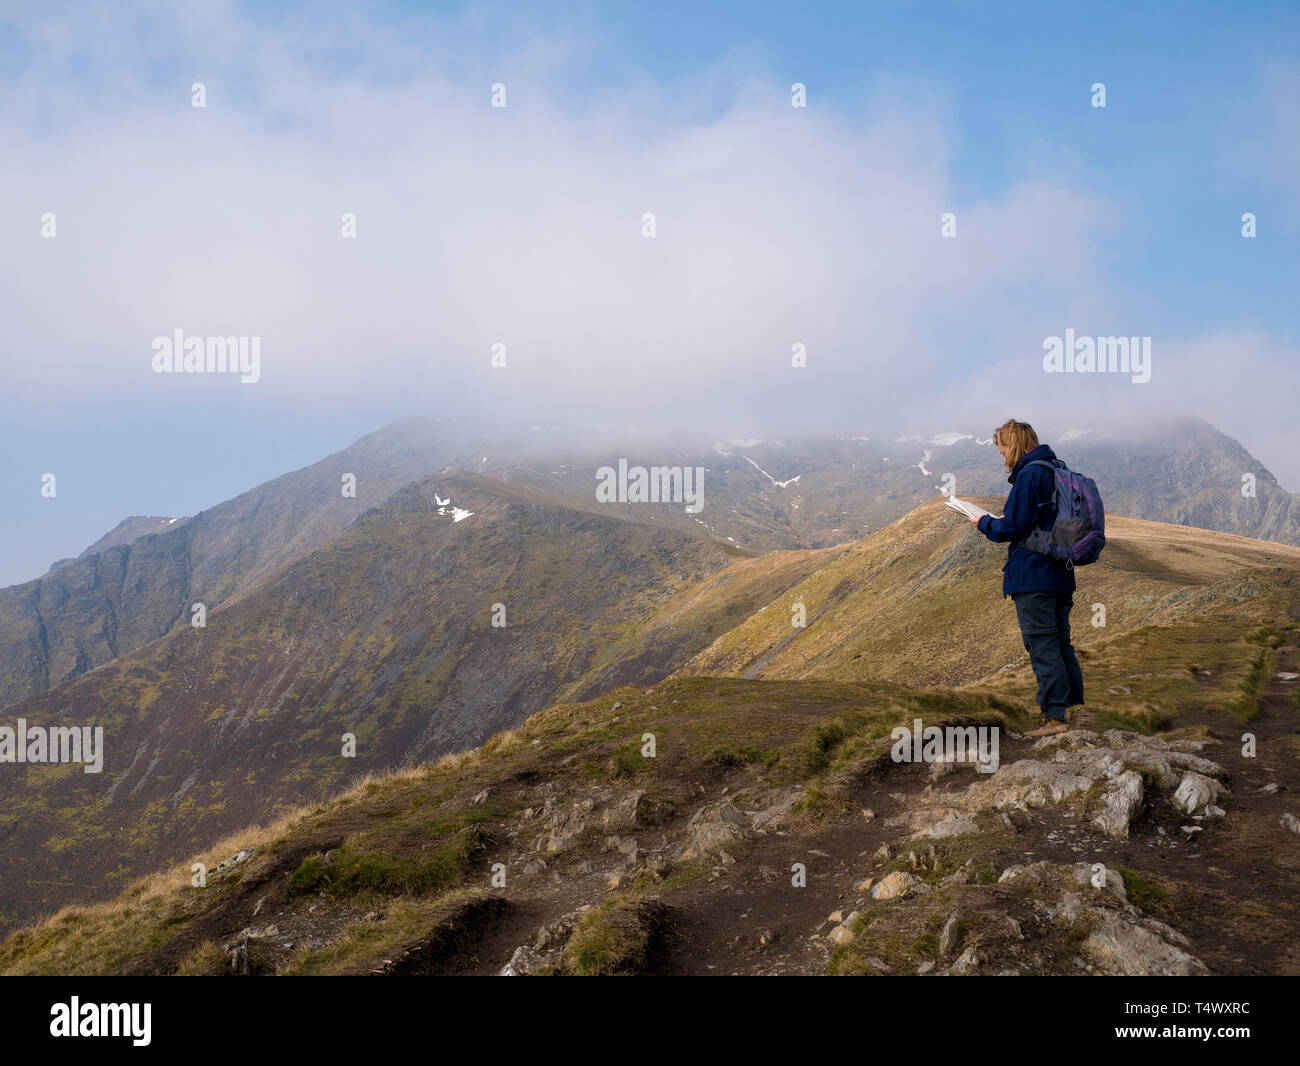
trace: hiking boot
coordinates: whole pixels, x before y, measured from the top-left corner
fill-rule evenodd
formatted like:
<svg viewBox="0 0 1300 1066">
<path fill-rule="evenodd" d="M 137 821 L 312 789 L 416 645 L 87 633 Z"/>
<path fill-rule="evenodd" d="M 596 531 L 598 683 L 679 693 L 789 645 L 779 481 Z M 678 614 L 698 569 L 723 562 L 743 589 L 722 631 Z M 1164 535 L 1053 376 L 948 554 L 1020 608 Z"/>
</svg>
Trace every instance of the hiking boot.
<svg viewBox="0 0 1300 1066">
<path fill-rule="evenodd" d="M 1049 718 L 1045 724 L 1033 730 L 1026 732 L 1024 736 L 1032 738 L 1037 738 L 1059 734 L 1068 731 L 1069 726 L 1064 722 Z"/>
</svg>

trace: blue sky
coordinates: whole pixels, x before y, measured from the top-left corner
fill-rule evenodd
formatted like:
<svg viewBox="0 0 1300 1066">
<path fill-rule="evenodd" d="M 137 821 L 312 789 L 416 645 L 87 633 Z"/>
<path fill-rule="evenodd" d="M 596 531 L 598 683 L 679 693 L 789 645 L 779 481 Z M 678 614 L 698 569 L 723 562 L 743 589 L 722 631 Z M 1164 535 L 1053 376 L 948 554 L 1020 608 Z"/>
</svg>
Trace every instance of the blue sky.
<svg viewBox="0 0 1300 1066">
<path fill-rule="evenodd" d="M 1300 490 L 1296 431 L 1300 217 L 1300 12 L 1291 4 L 815 4 L 59 5 L 56 11 L 0 3 L 0 130 L 10 158 L 1 175 L 0 305 L 10 326 L 0 340 L 0 481 L 10 504 L 0 518 L 0 584 L 25 580 L 84 547 L 129 513 L 189 515 L 408 414 L 478 413 L 513 418 L 676 424 L 748 436 L 833 428 L 934 431 L 1017 416 L 1088 425 L 1181 412 L 1200 414 L 1243 442 L 1293 490 Z M 1042 337 L 1066 329 L 1154 336 L 1157 370 L 1149 386 L 1100 383 L 1066 389 L 1034 372 Z M 151 375 L 149 339 L 179 326 L 192 332 L 263 336 L 265 376 L 256 386 Z M 810 373 L 792 384 L 778 357 L 792 338 L 810 342 Z M 510 377 L 482 374 L 480 353 L 497 337 L 511 342 Z M 936 241 L 940 211 L 956 212 L 960 236 L 948 246 Z M 637 234 L 637 218 L 656 208 L 662 229 L 652 247 Z M 487 86 L 500 79 L 512 94 L 505 113 L 486 109 Z M 339 211 L 358 212 L 360 239 L 338 240 Z M 58 500 L 40 498 L 39 476 L 58 472 Z M 789 108 L 789 86 L 807 84 L 808 109 Z M 208 109 L 190 107 L 191 82 L 208 85 Z M 58 237 L 41 240 L 39 217 L 57 214 Z M 1240 237 L 1242 212 L 1257 214 L 1258 237 Z M 1106 83 L 1107 108 L 1089 106 L 1092 83 Z M 661 384 L 692 381 L 688 403 Z"/>
</svg>

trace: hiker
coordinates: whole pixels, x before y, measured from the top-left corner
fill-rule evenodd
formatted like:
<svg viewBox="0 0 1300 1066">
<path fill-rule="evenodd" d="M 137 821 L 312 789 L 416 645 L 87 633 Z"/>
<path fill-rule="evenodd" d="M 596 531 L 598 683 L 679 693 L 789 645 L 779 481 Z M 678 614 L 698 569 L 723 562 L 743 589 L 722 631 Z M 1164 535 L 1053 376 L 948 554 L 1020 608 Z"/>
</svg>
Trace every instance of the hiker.
<svg viewBox="0 0 1300 1066">
<path fill-rule="evenodd" d="M 1040 444 L 1034 429 L 1028 424 L 1010 419 L 994 432 L 993 442 L 1002 454 L 1012 487 L 1001 518 L 986 514 L 972 520 L 983 535 L 993 542 L 1009 542 L 1008 557 L 1003 570 L 1003 594 L 1013 599 L 1021 632 L 1038 685 L 1036 698 L 1046 721 L 1025 735 L 1035 738 L 1067 731 L 1067 709 L 1083 703 L 1083 680 L 1078 660 L 1071 643 L 1069 618 L 1076 586 L 1073 569 L 1046 555 L 1028 549 L 1018 543 L 1034 529 L 1050 529 L 1055 515 L 1055 479 L 1051 468 L 1032 464 L 1036 460 L 1055 460 L 1051 447 Z"/>
</svg>

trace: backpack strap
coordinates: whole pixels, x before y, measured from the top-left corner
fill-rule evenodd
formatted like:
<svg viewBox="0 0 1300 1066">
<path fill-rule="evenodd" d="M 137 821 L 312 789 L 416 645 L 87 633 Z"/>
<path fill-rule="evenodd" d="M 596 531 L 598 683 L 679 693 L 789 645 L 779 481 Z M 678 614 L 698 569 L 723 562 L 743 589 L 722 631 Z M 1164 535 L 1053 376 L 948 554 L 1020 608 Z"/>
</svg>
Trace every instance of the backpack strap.
<svg viewBox="0 0 1300 1066">
<path fill-rule="evenodd" d="M 1068 469 L 1067 464 L 1057 458 L 1053 460 L 1042 459 L 1029 461 L 1025 466 L 1043 466 L 1054 472 L 1059 469 Z M 1047 532 L 1040 529 L 1033 529 L 1024 537 L 1013 543 L 1026 548 L 1028 543 L 1032 538 L 1045 543 Z M 1048 523 L 1049 528 L 1055 520 L 1057 507 L 1055 484 L 1054 480 L 1049 502 L 1045 504 L 1051 508 L 1051 519 Z M 1032 547 L 1030 550 L 1039 550 Z M 1040 534 L 1036 539 L 1035 534 Z"/>
</svg>

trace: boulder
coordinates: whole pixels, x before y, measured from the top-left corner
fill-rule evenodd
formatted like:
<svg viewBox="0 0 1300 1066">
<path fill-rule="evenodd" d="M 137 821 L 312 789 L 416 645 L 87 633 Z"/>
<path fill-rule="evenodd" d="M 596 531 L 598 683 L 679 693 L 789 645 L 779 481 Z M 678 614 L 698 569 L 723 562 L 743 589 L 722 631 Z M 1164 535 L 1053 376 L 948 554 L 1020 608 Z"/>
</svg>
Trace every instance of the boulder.
<svg viewBox="0 0 1300 1066">
<path fill-rule="evenodd" d="M 725 848 L 747 839 L 750 835 L 747 820 L 729 799 L 703 807 L 697 811 L 688 824 L 685 844 L 678 853 L 677 859 L 687 862 L 701 860 L 719 853 Z"/>
<path fill-rule="evenodd" d="M 1223 786 L 1217 781 L 1198 772 L 1189 771 L 1184 773 L 1183 777 L 1171 798 L 1171 803 L 1182 812 L 1186 814 L 1194 814 L 1213 804 L 1223 791 Z"/>
<path fill-rule="evenodd" d="M 847 943 L 853 939 L 854 935 L 852 926 L 858 916 L 858 912 L 853 911 L 827 935 L 827 940 L 837 946 Z"/>
<path fill-rule="evenodd" d="M 886 901 L 894 899 L 900 899 L 927 886 L 912 874 L 905 871 L 896 871 L 887 875 L 871 888 L 871 897 L 878 901 Z"/>
</svg>

